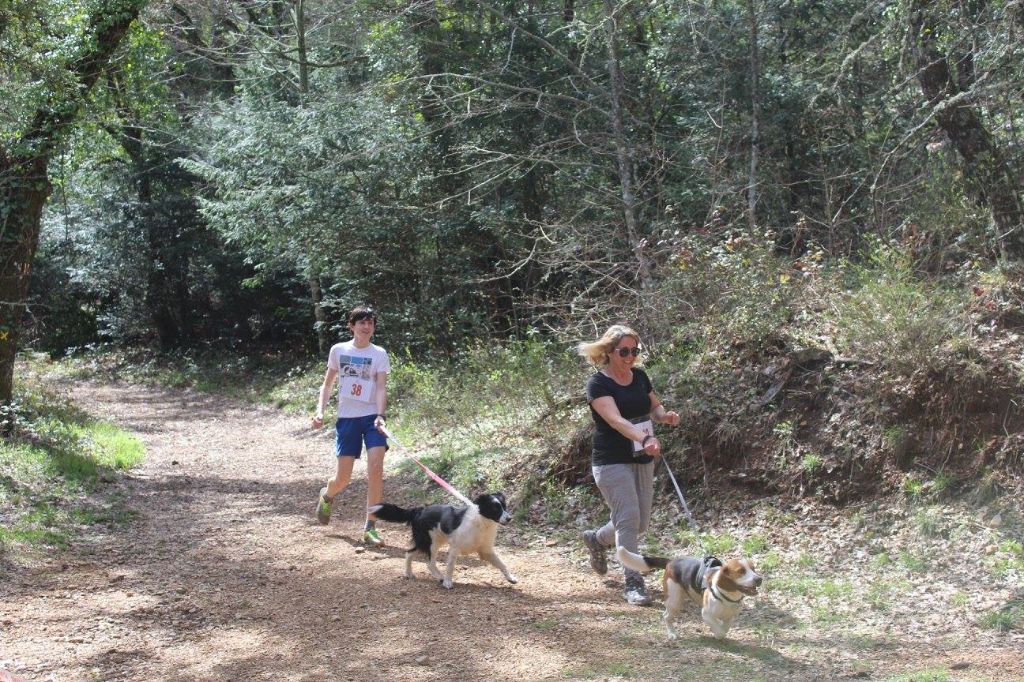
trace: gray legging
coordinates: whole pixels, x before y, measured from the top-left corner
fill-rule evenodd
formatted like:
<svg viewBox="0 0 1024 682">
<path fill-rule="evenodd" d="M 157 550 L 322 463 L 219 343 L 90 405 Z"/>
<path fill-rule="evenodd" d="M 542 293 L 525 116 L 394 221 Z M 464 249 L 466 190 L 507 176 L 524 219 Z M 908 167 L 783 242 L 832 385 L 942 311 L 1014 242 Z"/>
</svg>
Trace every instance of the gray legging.
<svg viewBox="0 0 1024 682">
<path fill-rule="evenodd" d="M 645 464 L 611 464 L 592 467 L 594 478 L 610 511 L 610 521 L 596 532 L 598 542 L 607 547 L 621 546 L 637 554 L 639 538 L 646 532 L 651 516 L 653 500 L 653 474 L 656 461 Z M 625 576 L 640 575 L 629 569 L 624 569 Z"/>
</svg>

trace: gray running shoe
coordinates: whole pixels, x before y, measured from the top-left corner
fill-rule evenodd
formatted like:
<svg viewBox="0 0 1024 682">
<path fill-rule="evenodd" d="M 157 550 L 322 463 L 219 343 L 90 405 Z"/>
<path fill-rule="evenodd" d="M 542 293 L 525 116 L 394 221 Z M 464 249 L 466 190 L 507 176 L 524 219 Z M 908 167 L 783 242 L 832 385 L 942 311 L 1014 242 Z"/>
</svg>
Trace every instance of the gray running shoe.
<svg viewBox="0 0 1024 682">
<path fill-rule="evenodd" d="M 589 552 L 589 559 L 591 568 L 599 575 L 605 575 L 608 569 L 607 562 L 607 548 L 598 541 L 596 532 L 592 530 L 587 530 L 582 535 L 582 539 Z"/>
<path fill-rule="evenodd" d="M 649 606 L 653 602 L 646 590 L 644 581 L 642 576 L 634 574 L 626 576 L 625 588 L 623 596 L 628 603 L 635 606 Z"/>
</svg>

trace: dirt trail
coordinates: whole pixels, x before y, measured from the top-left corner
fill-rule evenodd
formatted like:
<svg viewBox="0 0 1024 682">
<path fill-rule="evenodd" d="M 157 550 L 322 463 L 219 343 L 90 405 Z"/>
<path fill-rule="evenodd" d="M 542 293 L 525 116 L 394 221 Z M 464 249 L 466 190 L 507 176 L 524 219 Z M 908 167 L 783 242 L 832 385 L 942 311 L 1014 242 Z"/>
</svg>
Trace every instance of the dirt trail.
<svg viewBox="0 0 1024 682">
<path fill-rule="evenodd" d="M 769 597 L 749 606 L 726 643 L 711 641 L 695 616 L 678 642 L 667 643 L 659 623 L 660 609 L 630 609 L 620 599 L 617 578 L 600 579 L 589 572 L 575 542 L 551 543 L 529 529 L 499 533 L 499 552 L 521 583 L 511 586 L 491 567 L 474 560 L 460 560 L 454 591 L 445 591 L 428 578 L 423 563 L 414 564 L 417 580 L 404 580 L 402 550 L 407 540 L 405 528 L 382 524 L 388 546 L 368 551 L 359 545 L 365 490 L 361 464 L 329 527 L 316 526 L 311 514 L 316 491 L 332 466 L 330 430 L 312 433 L 305 419 L 186 391 L 82 384 L 74 392 L 81 405 L 137 434 L 147 446 L 147 460 L 123 482 L 135 520 L 104 533 L 87 535 L 51 565 L 13 575 L 0 589 L 0 667 L 27 680 L 429 680 L 644 679 L 871 679 L 880 670 L 960 659 L 977 678 L 1012 679 L 1019 673 L 1019 641 L 1001 640 L 979 652 L 968 642 L 952 653 L 930 637 L 834 655 L 836 643 L 825 634 L 801 626 Z M 386 481 L 387 499 L 403 503 L 401 479 L 392 473 Z M 759 635 L 755 623 L 780 623 Z M 874 660 L 866 674 L 857 657 Z"/>
</svg>

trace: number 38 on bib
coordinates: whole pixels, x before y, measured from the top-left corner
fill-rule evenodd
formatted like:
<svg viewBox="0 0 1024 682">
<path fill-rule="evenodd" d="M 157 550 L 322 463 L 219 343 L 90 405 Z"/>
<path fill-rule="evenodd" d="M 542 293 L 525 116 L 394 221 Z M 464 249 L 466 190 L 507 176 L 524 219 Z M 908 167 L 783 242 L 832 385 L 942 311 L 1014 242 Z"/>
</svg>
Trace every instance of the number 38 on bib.
<svg viewBox="0 0 1024 682">
<path fill-rule="evenodd" d="M 373 380 L 350 376 L 341 379 L 339 393 L 341 398 L 364 401 L 368 402 L 373 399 Z"/>
</svg>

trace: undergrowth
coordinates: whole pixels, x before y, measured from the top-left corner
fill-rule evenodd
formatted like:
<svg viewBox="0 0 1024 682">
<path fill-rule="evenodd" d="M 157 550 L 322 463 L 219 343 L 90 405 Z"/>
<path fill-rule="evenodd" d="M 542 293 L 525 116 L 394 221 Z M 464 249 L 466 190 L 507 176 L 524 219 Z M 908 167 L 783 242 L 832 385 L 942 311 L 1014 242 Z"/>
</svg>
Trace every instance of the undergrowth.
<svg viewBox="0 0 1024 682">
<path fill-rule="evenodd" d="M 23 562 L 36 560 L 50 549 L 67 547 L 84 526 L 122 523 L 130 516 L 121 493 L 113 484 L 118 478 L 118 474 L 139 464 L 145 454 L 140 440 L 109 423 L 97 420 L 54 393 L 29 365 L 20 365 L 19 379 L 12 404 L 0 411 L 1 426 L 8 435 L 0 444 L 0 562 L 0 571 Z"/>
</svg>

